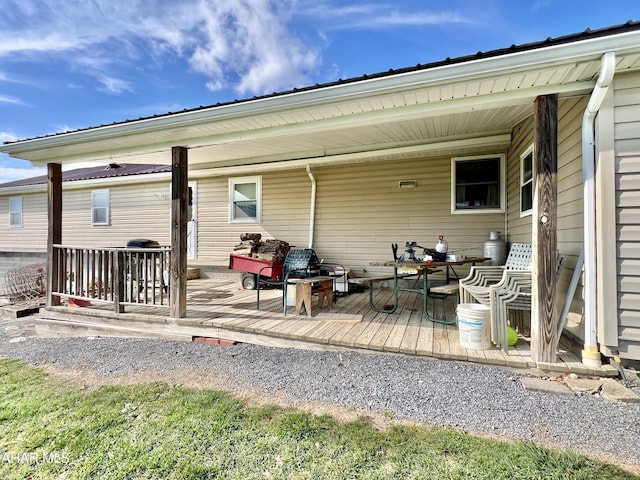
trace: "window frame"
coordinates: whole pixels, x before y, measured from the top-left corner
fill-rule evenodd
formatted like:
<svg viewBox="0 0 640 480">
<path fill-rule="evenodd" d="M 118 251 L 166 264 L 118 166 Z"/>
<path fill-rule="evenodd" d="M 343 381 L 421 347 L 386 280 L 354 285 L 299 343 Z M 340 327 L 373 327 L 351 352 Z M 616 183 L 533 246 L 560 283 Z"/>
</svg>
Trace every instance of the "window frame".
<svg viewBox="0 0 640 480">
<path fill-rule="evenodd" d="M 228 190 L 229 196 L 229 224 L 262 224 L 262 176 L 257 176 L 235 177 L 229 178 Z M 255 202 L 255 206 L 256 212 L 255 217 L 236 217 L 235 214 L 236 199 L 234 194 L 236 193 L 236 186 L 244 184 L 255 184 L 255 197 L 257 198 L 250 200 Z"/>
<path fill-rule="evenodd" d="M 534 146 L 532 143 L 520 156 L 520 175 L 519 179 L 520 191 L 520 218 L 530 216 L 533 214 L 533 208 L 534 190 L 535 186 L 533 170 L 534 170 L 535 157 L 534 152 Z M 531 208 L 527 210 L 523 210 L 523 201 L 524 197 L 523 190 L 527 185 L 531 185 Z M 524 182 L 524 160 L 531 154 L 531 178 Z"/>
<path fill-rule="evenodd" d="M 16 197 L 9 197 L 9 228 L 23 228 L 23 196 L 18 196 Z M 16 209 L 14 209 L 14 202 L 19 201 L 19 211 Z M 14 222 L 14 216 L 17 215 L 20 222 Z"/>
<path fill-rule="evenodd" d="M 110 226 L 110 189 L 98 189 L 91 191 L 91 226 Z M 100 209 L 104 209 L 105 213 L 105 221 L 96 221 L 96 212 Z M 97 197 L 106 193 L 106 205 L 96 205 L 97 201 Z"/>
<path fill-rule="evenodd" d="M 497 214 L 506 212 L 506 157 L 504 153 L 495 153 L 497 154 L 476 155 L 460 157 L 451 157 L 451 214 Z M 462 208 L 457 206 L 457 190 L 456 165 L 460 162 L 466 162 L 494 159 L 499 161 L 499 190 L 499 207 L 484 208 L 480 207 Z"/>
</svg>

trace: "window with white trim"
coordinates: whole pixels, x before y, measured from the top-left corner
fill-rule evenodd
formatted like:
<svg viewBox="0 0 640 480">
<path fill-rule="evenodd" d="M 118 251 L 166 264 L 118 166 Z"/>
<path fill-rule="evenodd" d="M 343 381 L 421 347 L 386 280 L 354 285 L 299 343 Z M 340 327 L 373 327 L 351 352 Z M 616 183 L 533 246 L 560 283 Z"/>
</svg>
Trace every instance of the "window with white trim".
<svg viewBox="0 0 640 480">
<path fill-rule="evenodd" d="M 520 156 L 520 216 L 522 217 L 531 215 L 533 206 L 533 189 L 534 185 L 533 178 L 533 144 Z"/>
<path fill-rule="evenodd" d="M 23 226 L 23 202 L 22 197 L 11 197 L 9 200 L 9 217 L 10 219 L 9 226 L 13 228 L 18 228 Z"/>
<path fill-rule="evenodd" d="M 499 213 L 505 211 L 505 156 L 501 154 L 467 157 L 453 157 L 451 163 L 451 211 L 456 214 L 473 213 Z"/>
<path fill-rule="evenodd" d="M 261 223 L 261 190 L 262 176 L 254 176 L 252 177 L 238 177 L 229 179 L 229 223 Z"/>
<path fill-rule="evenodd" d="M 102 190 L 93 190 L 91 193 L 91 211 L 92 225 L 110 225 L 110 189 L 104 189 Z"/>
</svg>

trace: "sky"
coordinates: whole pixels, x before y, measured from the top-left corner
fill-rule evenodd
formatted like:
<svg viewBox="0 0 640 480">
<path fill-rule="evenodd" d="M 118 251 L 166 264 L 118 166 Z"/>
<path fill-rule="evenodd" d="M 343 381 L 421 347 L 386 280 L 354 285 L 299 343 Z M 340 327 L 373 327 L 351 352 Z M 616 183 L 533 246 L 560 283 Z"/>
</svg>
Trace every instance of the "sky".
<svg viewBox="0 0 640 480">
<path fill-rule="evenodd" d="M 619 24 L 640 19 L 640 0 L 481 0 L 66 0 L 2 0 L 0 15 L 0 142 L 36 137 L 245 98 L 379 72 L 471 54 Z M 26 162 L 0 154 L 0 183 L 45 173 Z"/>
</svg>

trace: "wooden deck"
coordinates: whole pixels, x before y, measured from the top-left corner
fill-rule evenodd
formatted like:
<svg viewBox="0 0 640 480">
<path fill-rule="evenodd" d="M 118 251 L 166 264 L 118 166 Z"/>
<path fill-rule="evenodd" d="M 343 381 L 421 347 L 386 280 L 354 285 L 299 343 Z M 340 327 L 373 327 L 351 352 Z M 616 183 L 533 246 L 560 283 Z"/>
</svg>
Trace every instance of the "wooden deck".
<svg viewBox="0 0 640 480">
<path fill-rule="evenodd" d="M 188 281 L 188 302 L 187 317 L 177 320 L 169 318 L 167 307 L 128 307 L 124 314 L 116 314 L 107 306 L 94 305 L 80 308 L 56 307 L 43 311 L 35 326 L 40 336 L 67 336 L 90 335 L 170 338 L 190 341 L 195 337 L 202 337 L 273 346 L 330 350 L 348 349 L 434 357 L 521 368 L 536 367 L 556 372 L 574 372 L 579 374 L 616 376 L 618 371 L 607 365 L 597 369 L 583 365 L 576 354 L 579 348 L 565 339 L 560 342 L 559 362 L 554 364 L 536 364 L 530 356 L 530 345 L 524 337 L 506 353 L 496 348 L 485 350 L 466 349 L 460 345 L 457 327 L 433 323 L 422 317 L 422 297 L 417 294 L 402 292 L 396 314 L 377 313 L 370 308 L 368 292 L 350 294 L 339 298 L 331 311 L 325 306 L 314 311 L 314 317 L 296 316 L 294 306 L 289 307 L 286 317 L 282 311 L 282 292 L 278 290 L 261 291 L 261 311 L 256 311 L 256 291 L 242 289 L 239 283 L 225 280 L 199 280 Z M 435 314 L 441 316 L 443 307 L 448 317 L 455 317 L 455 306 L 453 296 L 443 302 L 439 300 L 430 301 L 430 308 L 436 308 Z M 376 289 L 375 301 L 377 305 L 385 305 L 392 301 L 391 290 Z"/>
</svg>

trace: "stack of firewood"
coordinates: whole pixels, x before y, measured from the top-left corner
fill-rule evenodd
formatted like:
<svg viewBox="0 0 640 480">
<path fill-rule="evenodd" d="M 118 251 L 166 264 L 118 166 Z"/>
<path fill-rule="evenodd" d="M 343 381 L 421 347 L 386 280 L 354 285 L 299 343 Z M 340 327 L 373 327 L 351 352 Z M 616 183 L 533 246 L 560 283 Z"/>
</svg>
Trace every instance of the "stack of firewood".
<svg viewBox="0 0 640 480">
<path fill-rule="evenodd" d="M 234 255 L 242 255 L 274 262 L 283 262 L 290 248 L 287 242 L 275 239 L 262 240 L 261 234 L 257 233 L 245 233 L 240 235 L 241 243 L 234 246 Z"/>
</svg>

